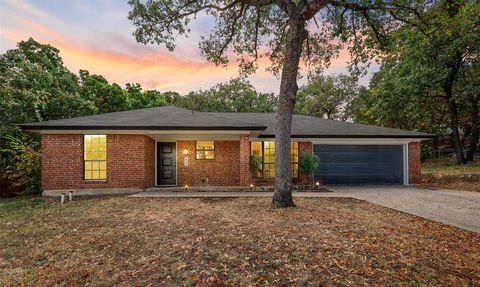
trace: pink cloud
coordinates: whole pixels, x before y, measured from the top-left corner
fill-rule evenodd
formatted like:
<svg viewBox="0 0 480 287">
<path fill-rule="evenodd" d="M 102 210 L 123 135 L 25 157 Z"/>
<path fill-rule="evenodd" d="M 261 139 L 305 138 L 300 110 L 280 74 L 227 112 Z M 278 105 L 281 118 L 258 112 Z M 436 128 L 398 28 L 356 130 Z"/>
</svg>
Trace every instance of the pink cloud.
<svg viewBox="0 0 480 287">
<path fill-rule="evenodd" d="M 21 1 L 9 3 L 8 13 L 2 13 L 2 17 L 9 25 L 2 25 L 0 32 L 1 37 L 13 43 L 32 37 L 38 41 L 50 44 L 60 50 L 60 54 L 66 66 L 75 73 L 80 69 L 86 69 L 92 73 L 104 75 L 108 80 L 122 85 L 128 82 L 137 82 L 147 89 L 173 90 L 184 92 L 201 88 L 205 89 L 219 82 L 227 80 L 238 75 L 238 63 L 234 60 L 229 63 L 227 67 L 218 67 L 199 56 L 197 43 L 193 42 L 189 45 L 182 46 L 180 51 L 171 53 L 156 46 L 144 46 L 136 43 L 116 31 L 97 31 L 98 39 L 91 37 L 83 41 L 79 35 L 67 33 L 68 28 L 61 20 L 38 8 Z M 268 58 L 263 57 L 259 59 L 257 73 L 251 77 L 254 84 L 262 91 L 278 91 L 280 81 L 264 70 L 270 65 Z M 345 64 L 349 59 L 348 52 L 342 51 L 337 58 L 333 59 L 329 70 L 344 70 Z"/>
</svg>

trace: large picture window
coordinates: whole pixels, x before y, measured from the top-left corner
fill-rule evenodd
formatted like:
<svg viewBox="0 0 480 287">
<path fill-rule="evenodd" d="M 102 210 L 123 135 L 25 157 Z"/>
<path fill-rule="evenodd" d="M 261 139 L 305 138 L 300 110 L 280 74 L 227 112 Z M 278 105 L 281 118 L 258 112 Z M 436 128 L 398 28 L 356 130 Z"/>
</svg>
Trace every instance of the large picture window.
<svg viewBox="0 0 480 287">
<path fill-rule="evenodd" d="M 275 178 L 275 142 L 271 141 L 266 141 L 264 142 L 251 142 L 251 154 L 259 156 L 262 158 L 262 164 L 261 168 L 257 171 L 256 178 Z M 298 142 L 292 140 L 291 145 L 291 168 L 292 178 L 298 178 L 298 160 L 299 156 L 298 147 Z"/>
<path fill-rule="evenodd" d="M 84 179 L 89 180 L 104 180 L 107 178 L 106 165 L 107 150 L 106 143 L 106 135 L 84 135 Z"/>
<path fill-rule="evenodd" d="M 215 150 L 214 141 L 197 141 L 196 144 L 196 159 L 199 160 L 211 160 L 215 159 Z"/>
</svg>

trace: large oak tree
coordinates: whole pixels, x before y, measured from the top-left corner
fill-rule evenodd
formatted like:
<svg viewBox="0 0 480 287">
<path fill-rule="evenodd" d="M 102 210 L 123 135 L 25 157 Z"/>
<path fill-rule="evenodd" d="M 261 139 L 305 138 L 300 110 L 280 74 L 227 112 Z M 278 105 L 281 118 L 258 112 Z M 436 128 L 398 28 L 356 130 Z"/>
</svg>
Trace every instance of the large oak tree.
<svg viewBox="0 0 480 287">
<path fill-rule="evenodd" d="M 131 10 L 129 18 L 136 27 L 134 34 L 138 42 L 146 44 L 161 44 L 174 51 L 176 37 L 190 33 L 190 23 L 199 16 L 208 15 L 215 19 L 215 27 L 210 35 L 202 37 L 199 44 L 202 55 L 215 64 L 225 65 L 233 58 L 239 62 L 240 72 L 247 74 L 255 71 L 259 57 L 268 57 L 271 62 L 270 70 L 281 78 L 280 91 L 277 110 L 275 142 L 276 146 L 275 161 L 275 191 L 273 201 L 277 207 L 287 207 L 294 206 L 291 190 L 290 150 L 292 114 L 298 87 L 297 82 L 300 66 L 308 71 L 321 69 L 329 64 L 331 58 L 335 56 L 343 44 L 347 45 L 352 56 L 352 65 L 364 62 L 385 42 L 385 35 L 401 23 L 413 23 L 413 18 L 418 17 L 426 4 L 421 1 L 399 0 L 384 1 L 366 0 L 234 0 L 227 1 L 212 0 L 130 0 Z"/>
</svg>

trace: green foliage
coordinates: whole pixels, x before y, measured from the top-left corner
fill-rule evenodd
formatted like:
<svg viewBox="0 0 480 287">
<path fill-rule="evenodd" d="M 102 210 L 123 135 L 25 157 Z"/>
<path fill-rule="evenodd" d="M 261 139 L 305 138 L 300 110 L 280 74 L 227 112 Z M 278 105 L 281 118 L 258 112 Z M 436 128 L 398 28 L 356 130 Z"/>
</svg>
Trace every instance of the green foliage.
<svg viewBox="0 0 480 287">
<path fill-rule="evenodd" d="M 390 35 L 389 45 L 382 59 L 380 71 L 373 76 L 369 90 L 358 97 L 354 106 L 360 107 L 354 111 L 353 120 L 358 122 L 405 129 L 426 131 L 441 136 L 449 136 L 455 141 L 457 134 L 460 142 L 457 150 L 463 150 L 462 146 L 470 136 L 473 141 L 475 136 L 474 130 L 478 128 L 478 109 L 480 94 L 480 29 L 478 24 L 480 20 L 480 1 L 437 1 L 423 15 L 421 20 L 415 21 L 415 28 L 404 26 L 397 29 Z"/>
<path fill-rule="evenodd" d="M 163 106 L 168 103 L 169 99 L 166 95 L 159 92 L 155 90 L 147 90 L 143 92 L 140 84 L 131 84 L 127 83 L 126 88 L 126 92 L 130 101 L 130 109 L 148 108 L 152 107 Z"/>
<path fill-rule="evenodd" d="M 208 15 L 214 19 L 215 25 L 208 35 L 201 35 L 199 46 L 201 54 L 209 61 L 218 65 L 226 65 L 233 60 L 237 62 L 241 74 L 253 73 L 257 69 L 259 57 L 267 57 L 271 65 L 269 70 L 278 75 L 285 60 L 288 32 L 295 22 L 304 24 L 306 34 L 302 41 L 308 39 L 303 46 L 301 57 L 307 69 L 316 72 L 330 65 L 330 61 L 338 54 L 342 47 L 348 48 L 351 55 L 352 67 L 364 63 L 372 57 L 377 55 L 378 49 L 386 44 L 386 33 L 405 22 L 409 22 L 429 5 L 429 1 L 407 1 L 403 0 L 383 1 L 323 1 L 319 0 L 307 1 L 288 0 L 282 1 L 225 1 L 215 0 L 201 1 L 179 0 L 150 1 L 128 0 L 131 10 L 128 17 L 136 28 L 134 35 L 137 41 L 144 44 L 162 44 L 172 52 L 176 47 L 176 40 L 180 36 L 187 36 L 191 31 L 191 24 L 201 16 Z M 299 65 L 295 69 L 295 74 Z"/>
<path fill-rule="evenodd" d="M 253 179 L 254 178 L 255 178 L 260 170 L 262 165 L 262 157 L 260 156 L 251 154 L 249 157 L 249 169 Z"/>
<path fill-rule="evenodd" d="M 102 76 L 98 75 L 90 75 L 89 71 L 80 70 L 80 93 L 83 98 L 93 102 L 99 113 L 122 111 L 126 110 L 130 108 L 128 98 L 128 94 L 118 85 L 114 83 L 109 85 L 108 81 Z"/>
<path fill-rule="evenodd" d="M 300 157 L 299 162 L 299 171 L 304 174 L 308 176 L 310 176 L 318 167 L 320 163 L 320 158 L 316 155 L 311 154 L 307 152 L 303 152 Z"/>
<path fill-rule="evenodd" d="M 299 90 L 297 97 L 296 109 L 297 113 L 309 115 L 323 118 L 332 119 L 345 120 L 350 119 L 352 111 L 351 105 L 352 101 L 356 98 L 359 92 L 360 88 L 357 83 L 357 78 L 341 74 L 340 75 L 326 76 L 320 74 L 311 78 L 308 83 Z"/>
<path fill-rule="evenodd" d="M 208 90 L 202 91 L 191 92 L 185 96 L 181 97 L 177 97 L 173 103 L 178 106 L 195 110 L 207 112 L 271 112 L 275 111 L 277 103 L 277 98 L 271 93 L 258 93 L 248 81 L 242 78 L 235 78 L 226 83 L 220 83 Z"/>
<path fill-rule="evenodd" d="M 85 115 L 96 111 L 93 104 L 87 100 L 81 98 L 78 93 L 79 87 L 77 81 L 77 77 L 64 66 L 57 49 L 49 45 L 43 45 L 30 38 L 29 40 L 20 42 L 17 49 L 10 50 L 0 56 L 0 96 L 3 100 L 0 104 L 0 120 L 2 124 L 11 125 L 19 123 L 30 122 Z"/>
<path fill-rule="evenodd" d="M 40 155 L 39 142 L 17 130 L 11 130 L 1 134 L 0 142 L 2 143 L 2 147 L 0 151 L 2 158 L 5 158 L 7 163 L 2 175 L 3 180 L 8 179 L 8 183 L 14 186 L 9 187 L 15 190 L 22 190 L 22 194 L 33 194 L 41 192 L 40 179 Z"/>
</svg>

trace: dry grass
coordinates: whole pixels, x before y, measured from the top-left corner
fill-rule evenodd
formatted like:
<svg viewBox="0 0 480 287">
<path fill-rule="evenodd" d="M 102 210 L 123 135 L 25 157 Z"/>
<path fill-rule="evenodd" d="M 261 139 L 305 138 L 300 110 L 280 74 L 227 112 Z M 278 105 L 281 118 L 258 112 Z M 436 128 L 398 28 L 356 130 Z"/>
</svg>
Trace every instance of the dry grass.
<svg viewBox="0 0 480 287">
<path fill-rule="evenodd" d="M 432 162 L 422 163 L 422 172 L 424 172 L 445 175 L 451 175 L 474 174 L 480 174 L 480 159 L 473 161 L 467 164 L 463 165 L 457 165 L 453 162 L 449 161 Z"/>
<path fill-rule="evenodd" d="M 461 178 L 462 175 L 476 174 L 475 175 L 480 174 L 480 160 L 476 160 L 464 165 L 457 165 L 451 162 L 431 162 L 422 164 L 422 173 L 429 173 L 434 176 L 424 176 L 421 185 L 425 187 L 456 190 L 460 190 L 480 192 L 480 181 L 467 181 Z"/>
<path fill-rule="evenodd" d="M 349 199 L 296 199 L 297 208 L 282 210 L 270 208 L 270 199 L 138 199 L 117 197 L 80 200 L 61 206 L 57 202 L 29 201 L 0 203 L 0 286 L 50 286 L 54 285 L 69 286 L 83 285 L 96 286 L 182 286 L 220 286 L 231 285 L 240 286 L 259 285 L 310 286 L 409 285 L 478 286 L 480 282 L 480 235 L 363 202 Z"/>
</svg>

